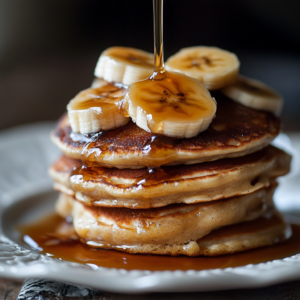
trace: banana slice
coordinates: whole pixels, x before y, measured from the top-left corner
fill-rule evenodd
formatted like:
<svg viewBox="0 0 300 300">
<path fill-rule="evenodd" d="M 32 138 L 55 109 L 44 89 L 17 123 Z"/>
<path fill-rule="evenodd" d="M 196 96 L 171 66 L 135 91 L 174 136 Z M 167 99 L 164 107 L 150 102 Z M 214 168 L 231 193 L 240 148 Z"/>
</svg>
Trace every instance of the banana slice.
<svg viewBox="0 0 300 300">
<path fill-rule="evenodd" d="M 91 85 L 91 88 L 95 88 L 100 87 L 107 83 L 106 81 L 100 78 L 94 78 Z"/>
<path fill-rule="evenodd" d="M 184 48 L 174 55 L 169 58 L 166 63 L 166 70 L 184 73 L 186 75 L 197 79 L 203 83 L 209 90 L 219 89 L 232 84 L 236 81 L 239 70 L 240 63 L 236 55 L 232 53 L 215 47 L 198 46 L 194 47 Z"/>
<path fill-rule="evenodd" d="M 247 78 L 243 76 L 239 76 L 236 83 L 221 90 L 222 93 L 231 99 L 244 105 L 255 109 L 268 111 L 278 115 L 280 114 L 283 104 L 283 99 L 281 95 L 271 88 L 265 84 L 259 81 Z"/>
<path fill-rule="evenodd" d="M 97 132 L 101 130 L 110 130 L 127 124 L 130 119 L 129 117 L 124 117 L 121 113 L 121 108 L 123 104 L 124 97 L 127 91 L 127 89 L 103 81 L 98 83 L 98 87 L 86 89 L 74 97 L 69 103 L 67 107 L 70 124 L 73 132 L 83 134 Z"/>
<path fill-rule="evenodd" d="M 101 78 L 110 82 L 114 82 L 121 83 L 125 85 L 129 85 L 137 81 L 142 80 L 148 78 L 152 74 L 153 70 L 154 62 L 154 58 L 153 54 L 137 49 L 133 48 L 121 47 L 111 47 L 104 51 L 101 55 L 96 66 L 95 72 L 95 76 Z"/>
<path fill-rule="evenodd" d="M 173 137 L 188 138 L 195 136 L 200 132 L 206 130 L 215 115 L 216 109 L 216 102 L 211 96 L 208 90 L 197 80 L 180 73 L 166 72 L 166 77 L 162 80 L 154 80 L 150 78 L 135 83 L 130 86 L 125 98 L 126 104 L 128 107 L 128 112 L 134 122 L 140 127 L 148 132 L 157 133 Z"/>
</svg>

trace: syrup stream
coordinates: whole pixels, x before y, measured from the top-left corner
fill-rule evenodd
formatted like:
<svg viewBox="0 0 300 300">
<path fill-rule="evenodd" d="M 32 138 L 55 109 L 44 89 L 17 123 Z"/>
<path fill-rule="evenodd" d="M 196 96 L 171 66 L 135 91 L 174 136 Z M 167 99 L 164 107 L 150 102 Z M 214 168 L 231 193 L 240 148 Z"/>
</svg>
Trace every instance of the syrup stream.
<svg viewBox="0 0 300 300">
<path fill-rule="evenodd" d="M 164 58 L 163 39 L 163 0 L 153 0 L 153 12 L 154 34 L 154 72 L 151 77 L 151 79 L 157 80 L 161 80 L 165 78 Z"/>
</svg>

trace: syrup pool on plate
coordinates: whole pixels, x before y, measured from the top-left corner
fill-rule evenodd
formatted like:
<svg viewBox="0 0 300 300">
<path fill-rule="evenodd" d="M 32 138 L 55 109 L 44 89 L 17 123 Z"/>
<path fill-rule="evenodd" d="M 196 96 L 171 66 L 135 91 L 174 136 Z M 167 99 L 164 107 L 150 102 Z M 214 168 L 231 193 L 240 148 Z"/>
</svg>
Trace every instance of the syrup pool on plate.
<svg viewBox="0 0 300 300">
<path fill-rule="evenodd" d="M 100 267 L 117 268 L 132 270 L 141 270 L 160 271 L 167 270 L 171 271 L 176 270 L 202 270 L 243 266 L 249 264 L 256 264 L 284 258 L 300 253 L 300 225 L 292 224 L 293 236 L 286 241 L 272 246 L 259 248 L 239 253 L 214 257 L 192 257 L 178 256 L 174 257 L 168 256 L 129 254 L 111 250 L 98 249 L 90 247 L 81 242 L 73 229 L 73 225 L 56 214 L 51 214 L 33 223 L 20 226 L 18 230 L 27 246 L 46 254 L 53 258 L 84 264 L 92 264 Z M 248 231 L 255 230 L 255 226 L 250 222 L 245 222 L 250 224 Z M 229 226 L 228 231 L 232 233 L 235 229 Z M 266 221 L 262 219 L 258 226 L 260 226 Z M 235 228 L 241 227 L 237 225 Z"/>
</svg>

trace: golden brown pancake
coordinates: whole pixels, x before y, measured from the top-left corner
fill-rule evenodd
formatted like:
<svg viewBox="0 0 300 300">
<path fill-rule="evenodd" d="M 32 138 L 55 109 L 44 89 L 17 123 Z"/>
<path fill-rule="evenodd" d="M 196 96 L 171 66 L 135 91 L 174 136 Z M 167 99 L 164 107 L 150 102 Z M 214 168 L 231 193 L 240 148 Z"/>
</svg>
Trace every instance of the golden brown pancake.
<svg viewBox="0 0 300 300">
<path fill-rule="evenodd" d="M 137 169 L 83 168 L 79 168 L 73 172 L 69 182 L 69 177 L 73 168 L 77 166 L 80 162 L 64 156 L 51 167 L 50 172 L 56 183 L 55 188 L 70 195 L 75 195 L 65 190 L 72 188 L 76 193 L 76 198 L 87 205 L 114 207 L 143 208 L 160 207 L 174 203 L 196 203 L 221 199 L 251 193 L 263 187 L 268 187 L 272 178 L 286 174 L 289 170 L 290 156 L 277 148 L 270 146 L 260 151 L 243 157 L 232 158 L 192 165 L 166 166 L 153 169 Z M 60 167 L 67 163 L 64 168 Z"/>
<path fill-rule="evenodd" d="M 265 246 L 269 246 L 286 240 L 291 237 L 292 233 L 290 225 L 286 224 L 280 213 L 275 211 L 272 215 L 268 214 L 264 217 L 248 222 L 244 222 L 219 229 L 212 232 L 208 235 L 198 240 L 197 243 L 200 249 L 199 251 L 199 255 L 210 256 L 215 256 L 227 254 L 231 254 L 256 248 Z"/>
<path fill-rule="evenodd" d="M 63 216 L 72 215 L 74 228 L 84 242 L 93 247 L 109 248 L 132 253 L 149 253 L 166 255 L 218 255 L 240 251 L 254 247 L 269 244 L 275 241 L 274 234 L 269 234 L 265 227 L 263 231 L 258 230 L 260 236 L 256 236 L 256 243 L 247 231 L 216 234 L 210 239 L 207 235 L 214 230 L 226 226 L 254 220 L 273 210 L 272 196 L 275 186 L 267 189 L 264 188 L 251 194 L 208 203 L 192 204 L 176 204 L 158 208 L 143 210 L 135 210 L 123 208 L 103 208 L 85 206 L 71 197 L 62 195 L 57 205 L 57 212 Z M 279 236 L 276 232 L 276 239 L 282 236 L 282 229 Z M 228 242 L 233 235 L 235 241 Z M 218 249 L 214 249 L 213 245 L 218 245 Z"/>
<path fill-rule="evenodd" d="M 131 122 L 124 126 L 113 130 L 100 132 L 92 135 L 73 134 L 66 115 L 62 117 L 52 134 L 52 140 L 67 156 L 77 159 L 82 159 L 86 166 L 97 166 L 125 168 L 158 167 L 162 165 L 191 164 L 222 159 L 229 157 L 240 157 L 257 151 L 265 147 L 278 135 L 281 125 L 279 119 L 270 113 L 256 110 L 249 108 L 230 100 L 220 93 L 214 93 L 217 103 L 217 112 L 215 118 L 207 130 L 192 138 L 185 138 L 179 139 L 148 133 Z"/>
<path fill-rule="evenodd" d="M 60 159 L 55 162 L 49 170 L 49 174 L 54 180 L 54 189 L 62 192 L 66 194 L 71 196 L 75 195 L 74 191 L 71 187 L 70 184 L 70 180 L 69 182 L 71 171 L 75 168 L 81 168 L 82 164 L 80 160 L 76 160 L 63 155 Z"/>
</svg>

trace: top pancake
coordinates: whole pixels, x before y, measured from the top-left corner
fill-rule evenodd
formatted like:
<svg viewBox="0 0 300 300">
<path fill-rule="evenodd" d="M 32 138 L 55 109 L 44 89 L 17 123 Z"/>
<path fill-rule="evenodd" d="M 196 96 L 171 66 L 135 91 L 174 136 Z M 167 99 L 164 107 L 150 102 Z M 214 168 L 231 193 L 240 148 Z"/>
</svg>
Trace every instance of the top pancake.
<svg viewBox="0 0 300 300">
<path fill-rule="evenodd" d="M 73 134 L 66 115 L 62 117 L 52 134 L 52 140 L 67 156 L 77 159 L 81 158 L 86 166 L 99 166 L 125 168 L 157 167 L 163 165 L 191 164 L 231 157 L 237 157 L 246 155 L 264 148 L 279 134 L 281 126 L 279 119 L 270 113 L 256 110 L 249 108 L 230 100 L 221 94 L 217 92 L 212 94 L 217 100 L 217 112 L 215 118 L 207 130 L 192 138 L 175 138 L 148 133 L 131 122 L 124 126 L 113 130 L 105 131 L 90 135 Z"/>
</svg>

